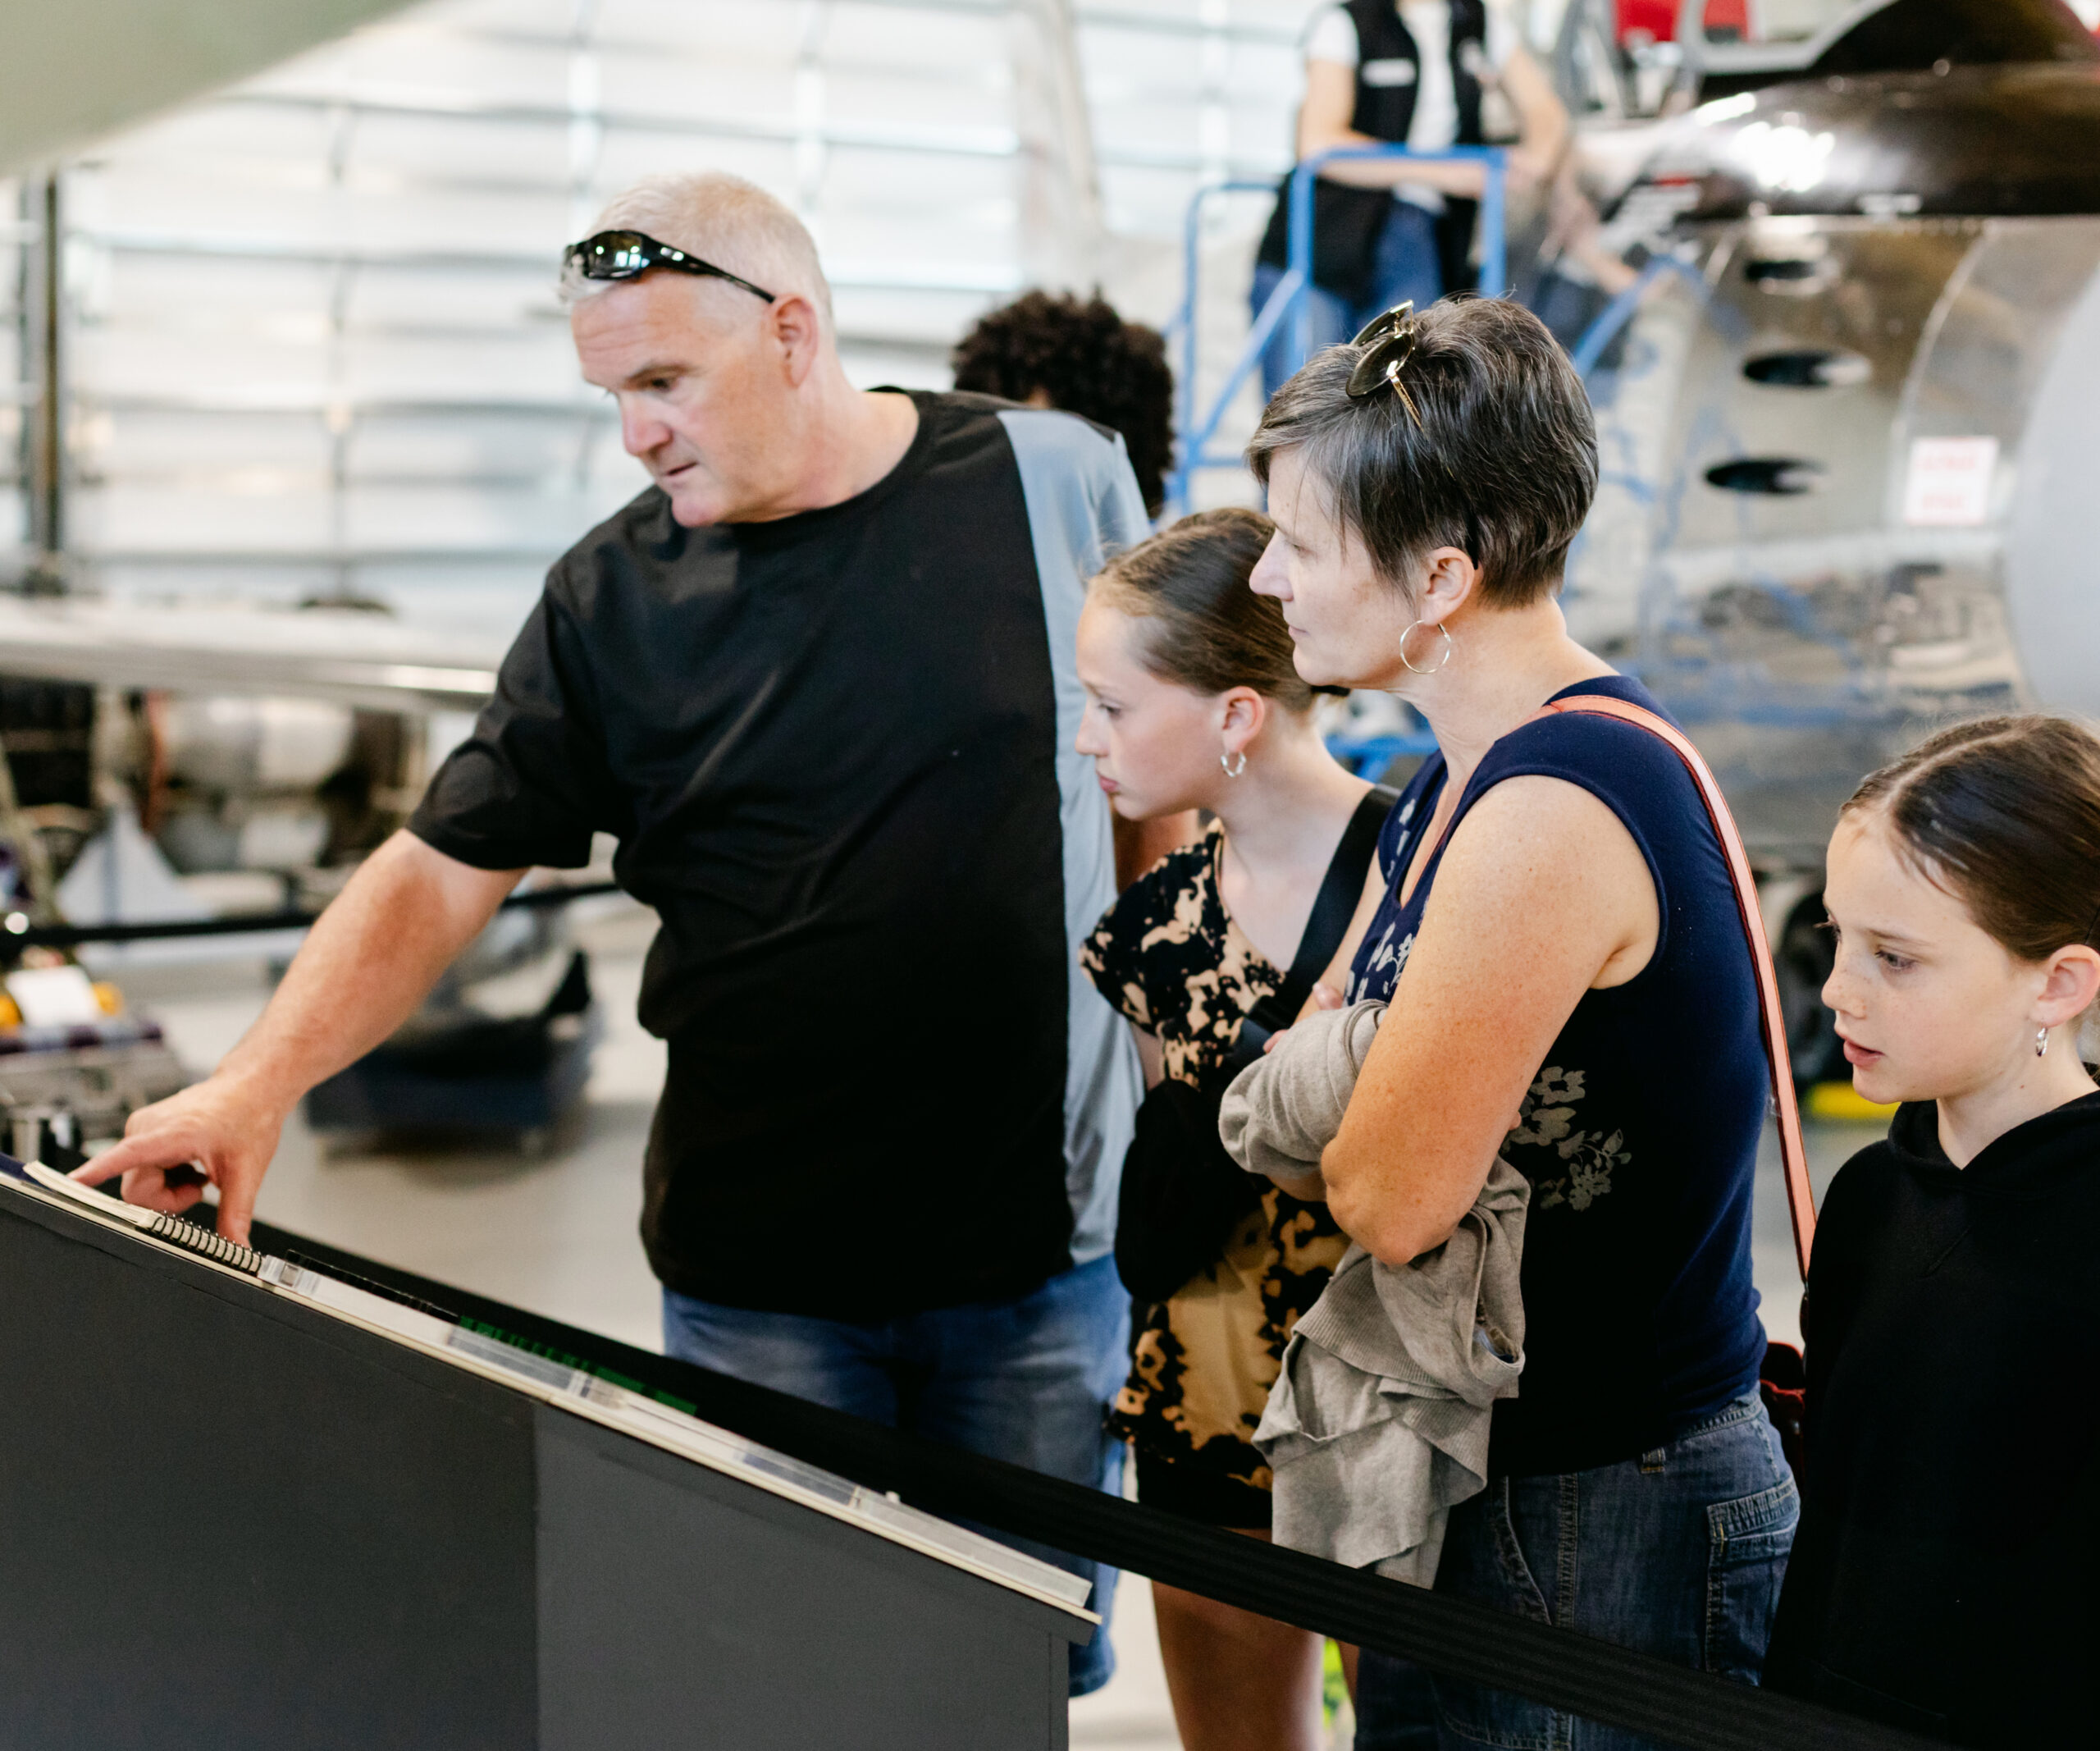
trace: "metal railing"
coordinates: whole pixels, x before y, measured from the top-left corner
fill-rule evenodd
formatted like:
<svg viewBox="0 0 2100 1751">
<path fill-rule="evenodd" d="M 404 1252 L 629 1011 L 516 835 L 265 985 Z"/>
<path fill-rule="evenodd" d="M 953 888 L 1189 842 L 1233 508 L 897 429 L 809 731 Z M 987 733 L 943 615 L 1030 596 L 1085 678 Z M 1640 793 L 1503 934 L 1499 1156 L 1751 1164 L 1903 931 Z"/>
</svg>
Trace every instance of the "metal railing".
<svg viewBox="0 0 2100 1751">
<path fill-rule="evenodd" d="M 1589 325 L 1569 354 L 1577 373 L 1586 385 L 1611 343 L 1629 323 L 1653 286 L 1666 274 L 1675 273 L 1684 279 L 1703 303 L 1710 290 L 1703 275 L 1694 267 L 1670 254 L 1652 256 L 1635 281 L 1617 295 Z"/>
<path fill-rule="evenodd" d="M 1294 363 L 1301 365 L 1310 352 L 1314 179 L 1323 165 L 1349 160 L 1408 160 L 1424 163 L 1480 162 L 1486 171 L 1477 220 L 1481 242 L 1480 290 L 1485 296 L 1501 296 L 1506 286 L 1505 154 L 1499 147 L 1459 147 L 1422 153 L 1401 146 L 1334 148 L 1296 165 L 1288 183 L 1287 268 L 1254 320 L 1243 348 L 1207 411 L 1200 406 L 1196 390 L 1200 231 L 1203 207 L 1212 195 L 1267 189 L 1268 184 L 1235 179 L 1199 188 L 1190 201 L 1185 227 L 1185 299 L 1170 327 L 1181 342 L 1182 363 L 1177 405 L 1176 464 L 1166 485 L 1169 506 L 1185 510 L 1190 478 L 1197 471 L 1240 466 L 1238 455 L 1214 455 L 1209 448 L 1234 399 L 1284 322 L 1292 322 Z"/>
</svg>

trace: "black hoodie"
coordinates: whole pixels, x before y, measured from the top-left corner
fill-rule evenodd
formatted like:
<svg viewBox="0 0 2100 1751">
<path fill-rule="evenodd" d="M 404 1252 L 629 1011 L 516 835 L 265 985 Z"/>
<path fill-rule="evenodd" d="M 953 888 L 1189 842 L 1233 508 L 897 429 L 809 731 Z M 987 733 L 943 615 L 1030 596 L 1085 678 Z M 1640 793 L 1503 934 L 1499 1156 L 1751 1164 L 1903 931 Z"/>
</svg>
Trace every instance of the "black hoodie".
<svg viewBox="0 0 2100 1751">
<path fill-rule="evenodd" d="M 1932 1103 L 1901 1107 L 1886 1141 L 1853 1157 L 1830 1188 L 1815 1237 L 1808 1313 L 1808 1458 L 1803 1511 L 1770 1645 L 1764 1681 L 1773 1687 L 1973 1746 L 2031 1748 L 2100 1744 L 2100 1693 L 2093 1682 L 2100 1606 L 2100 1094 L 2075 1100 L 2013 1129 L 1957 1169 L 1940 1149 Z"/>
</svg>

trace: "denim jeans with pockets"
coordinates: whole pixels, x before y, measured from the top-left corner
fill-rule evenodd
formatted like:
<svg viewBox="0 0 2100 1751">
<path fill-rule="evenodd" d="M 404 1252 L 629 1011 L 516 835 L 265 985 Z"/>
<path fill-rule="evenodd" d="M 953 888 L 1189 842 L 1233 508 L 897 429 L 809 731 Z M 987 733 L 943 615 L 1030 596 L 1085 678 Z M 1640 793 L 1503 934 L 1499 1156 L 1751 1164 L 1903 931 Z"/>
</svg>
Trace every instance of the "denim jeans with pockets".
<svg viewBox="0 0 2100 1751">
<path fill-rule="evenodd" d="M 1800 1508 L 1795 1484 L 1761 1403 L 1754 1397 L 1741 1400 L 1637 1460 L 1573 1474 L 1498 1479 L 1452 1512 L 1436 1589 L 1749 1684 L 1757 1682 Z M 1652 1740 L 1472 1683 L 1429 1676 L 1406 1662 L 1366 1652 L 1359 1680 L 1356 1751 L 1658 1751 Z"/>
</svg>

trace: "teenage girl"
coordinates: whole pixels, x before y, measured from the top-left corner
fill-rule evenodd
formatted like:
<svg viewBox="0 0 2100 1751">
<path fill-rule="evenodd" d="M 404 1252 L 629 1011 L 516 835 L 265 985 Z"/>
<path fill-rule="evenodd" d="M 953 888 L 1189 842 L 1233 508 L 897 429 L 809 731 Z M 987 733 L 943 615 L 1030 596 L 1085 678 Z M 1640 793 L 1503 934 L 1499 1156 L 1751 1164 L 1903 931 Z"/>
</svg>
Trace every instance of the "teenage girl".
<svg viewBox="0 0 2100 1751">
<path fill-rule="evenodd" d="M 2100 1092 L 2079 1054 L 2079 1025 L 2100 987 L 2100 740 L 2079 724 L 2034 716 L 1991 718 L 1944 731 L 1867 779 L 1846 807 L 1829 847 L 1825 903 L 1836 940 L 1836 967 L 1824 989 L 1859 1092 L 1875 1103 L 1901 1102 L 1887 1139 L 1853 1157 L 1831 1186 L 1815 1241 L 1806 1317 L 1809 1387 L 1806 1501 L 1765 1669 L 1769 1685 L 1966 1744 L 2029 1748 L 2093 1742 L 2092 1651 L 2100 1625 L 2092 1581 L 2100 1545 Z"/>
<path fill-rule="evenodd" d="M 1135 1222 L 1174 1223 L 1221 1209 L 1226 1228 L 1196 1235 L 1185 1281 L 1142 1293 L 1131 1373 L 1112 1411 L 1111 1427 L 1134 1447 L 1139 1501 L 1263 1538 L 1270 1528 L 1270 1474 L 1251 1441 L 1295 1320 L 1317 1297 L 1347 1243 L 1325 1210 L 1239 1173 L 1217 1143 L 1215 1109 L 1249 1012 L 1284 985 L 1337 850 L 1371 789 L 1331 757 L 1312 723 L 1312 692 L 1294 671 L 1290 635 L 1275 603 L 1252 594 L 1247 580 L 1273 533 L 1267 519 L 1247 510 L 1192 515 L 1121 556 L 1093 583 L 1078 629 L 1078 671 L 1089 695 L 1076 747 L 1096 759 L 1098 779 L 1121 819 L 1138 822 L 1200 808 L 1217 817 L 1202 839 L 1169 854 L 1121 895 L 1081 952 L 1096 985 L 1134 1022 L 1152 1087 L 1126 1175 L 1162 1132 L 1185 1132 L 1192 1178 L 1178 1195 L 1134 1211 L 1127 1185 L 1118 1242 L 1119 1263 L 1167 1237 L 1128 1232 Z M 1309 1751 L 1320 1744 L 1321 1642 L 1308 1633 L 1154 1583 L 1161 1648 L 1182 1743 L 1192 1751 Z M 1353 835 L 1367 867 L 1376 826 Z M 1343 890 L 1352 903 L 1364 878 L 1357 866 Z"/>
</svg>

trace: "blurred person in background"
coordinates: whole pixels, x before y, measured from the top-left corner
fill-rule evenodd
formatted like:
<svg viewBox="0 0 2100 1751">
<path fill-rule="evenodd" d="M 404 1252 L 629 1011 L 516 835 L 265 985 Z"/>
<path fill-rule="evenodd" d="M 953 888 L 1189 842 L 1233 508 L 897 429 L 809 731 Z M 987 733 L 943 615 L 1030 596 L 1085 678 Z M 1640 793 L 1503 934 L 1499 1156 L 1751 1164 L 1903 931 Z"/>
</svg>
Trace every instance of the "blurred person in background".
<svg viewBox="0 0 2100 1751">
<path fill-rule="evenodd" d="M 1125 1168 L 1116 1257 L 1140 1310 L 1130 1371 L 1109 1425 L 1134 1448 L 1140 1502 L 1260 1538 L 1271 1535 L 1271 1472 L 1252 1441 L 1296 1320 L 1318 1298 L 1347 1243 L 1326 1210 L 1240 1170 L 1218 1142 L 1219 1097 L 1271 1026 L 1289 1025 L 1317 976 L 1341 944 L 1390 795 L 1350 775 L 1327 752 L 1313 723 L 1314 691 L 1297 676 L 1283 615 L 1247 583 L 1274 530 L 1266 516 L 1231 508 L 1189 516 L 1114 561 L 1093 583 L 1080 624 L 1079 668 L 1089 700 L 1078 742 L 1120 816 L 1139 821 L 1202 808 L 1215 817 L 1202 841 L 1171 853 L 1136 881 L 1101 920 L 1081 953 L 1098 989 L 1133 1024 L 1151 1086 Z M 1313 1751 L 1320 1744 L 1322 1641 L 1311 1633 L 1155 1582 L 1159 1640 L 1181 1741 L 1189 1751 Z"/>
<path fill-rule="evenodd" d="M 1296 157 L 1301 162 L 1332 149 L 1399 144 L 1422 153 L 1483 144 L 1482 98 L 1491 87 L 1500 90 L 1518 121 L 1519 140 L 1508 150 L 1507 176 L 1513 190 L 1539 185 L 1551 175 L 1568 140 L 1569 121 L 1545 71 L 1527 50 L 1508 0 L 1349 0 L 1316 11 L 1304 35 L 1306 90 L 1297 121 Z M 1419 309 L 1474 283 L 1470 261 L 1484 169 L 1481 163 L 1340 161 L 1324 167 L 1313 185 L 1312 286 L 1308 291 L 1311 352 L 1344 341 L 1381 311 L 1411 299 Z M 1285 179 L 1259 248 L 1249 300 L 1258 318 L 1288 267 L 1289 178 Z M 1271 395 L 1297 367 L 1294 320 L 1285 318 L 1262 354 L 1263 392 Z"/>
<path fill-rule="evenodd" d="M 220 1232 L 241 1241 L 283 1124 L 304 1092 L 388 1037 L 532 866 L 582 866 L 598 832 L 617 839 L 616 878 L 662 919 L 642 977 L 641 1022 L 669 1043 L 668 1075 L 644 1161 L 644 1245 L 663 1288 L 665 1350 L 672 1356 L 1087 1485 L 1119 1489 L 1124 1456 L 1102 1425 L 1125 1360 L 1129 1305 L 1111 1255 L 1117 1179 L 1142 1086 L 1128 1033 L 1086 986 L 1076 951 L 1114 891 L 1109 809 L 1073 740 L 1084 703 L 1072 656 L 1086 578 L 1146 532 L 1144 507 L 1120 440 L 1080 419 L 966 395 L 855 390 L 841 366 L 829 290 L 810 236 L 788 208 L 740 178 L 707 173 L 652 180 L 617 198 L 564 258 L 562 290 L 583 377 L 618 405 L 624 442 L 653 483 L 555 563 L 472 734 L 439 769 L 408 827 L 374 852 L 317 923 L 258 1023 L 206 1081 L 132 1117 L 126 1139 L 82 1173 L 142 1205 L 180 1212 L 201 1195 L 170 1174 L 194 1162 L 218 1189 Z M 1098 1689 L 1113 1669 L 1106 1630 L 1073 1654 L 1074 1693 Z M 1113 1572 L 1043 1552 L 1093 1580 L 1093 1609 L 1107 1615 Z"/>
<path fill-rule="evenodd" d="M 1097 293 L 1087 299 L 1036 290 L 984 316 L 959 342 L 952 356 L 956 390 L 997 396 L 1023 405 L 1074 413 L 1121 437 L 1149 515 L 1157 517 L 1164 501 L 1166 475 L 1172 463 L 1174 381 L 1159 331 L 1125 320 Z M 1115 816 L 1116 878 L 1120 891 L 1171 849 L 1195 839 L 1199 825 L 1193 811 L 1139 820 Z"/>
<path fill-rule="evenodd" d="M 1523 300 L 1572 355 L 1592 326 L 1618 295 L 1637 284 L 1649 258 L 1645 246 L 1638 244 L 1625 256 L 1611 248 L 1596 205 L 1582 186 L 1572 161 L 1554 178 L 1549 207 L 1548 227 L 1540 250 L 1540 270 Z M 1616 368 L 1623 350 L 1626 330 L 1621 328 L 1597 363 L 1607 368 Z"/>
<path fill-rule="evenodd" d="M 1125 319 L 1097 293 L 1083 302 L 1075 295 L 1036 290 L 982 317 L 956 345 L 952 358 L 955 389 L 999 396 L 1029 406 L 1065 410 L 1092 420 L 1122 437 L 1148 514 L 1156 517 L 1163 505 L 1166 474 L 1172 464 L 1174 381 L 1159 331 Z"/>
</svg>

